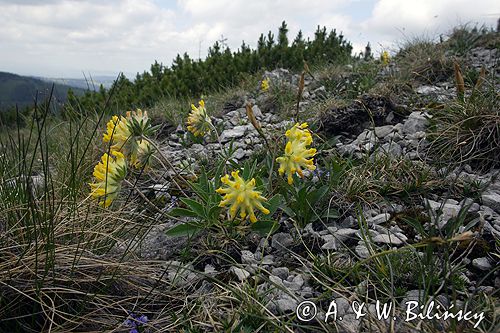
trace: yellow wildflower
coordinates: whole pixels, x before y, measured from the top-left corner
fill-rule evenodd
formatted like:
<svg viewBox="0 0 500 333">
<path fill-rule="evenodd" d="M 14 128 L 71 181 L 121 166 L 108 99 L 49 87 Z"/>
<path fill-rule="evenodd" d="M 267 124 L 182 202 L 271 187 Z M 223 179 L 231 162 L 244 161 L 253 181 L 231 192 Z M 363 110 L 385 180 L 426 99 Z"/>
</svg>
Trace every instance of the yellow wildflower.
<svg viewBox="0 0 500 333">
<path fill-rule="evenodd" d="M 138 169 L 144 166 L 149 164 L 152 152 L 152 148 L 150 143 L 146 140 L 137 140 L 134 144 L 131 150 L 130 160 L 130 164 L 134 167 Z"/>
<path fill-rule="evenodd" d="M 205 108 L 205 104 L 203 100 L 200 100 L 198 108 L 193 103 L 191 106 L 192 110 L 188 117 L 187 122 L 187 129 L 196 136 L 202 136 L 209 132 L 211 128 L 211 122 L 210 118 L 207 113 Z"/>
<path fill-rule="evenodd" d="M 287 180 L 289 184 L 293 184 L 293 175 L 297 173 L 299 177 L 303 177 L 303 168 L 311 170 L 311 171 L 316 169 L 313 159 L 316 153 L 316 149 L 312 148 L 307 148 L 312 142 L 312 136 L 310 132 L 307 128 L 307 123 L 300 124 L 296 123 L 291 129 L 286 132 L 287 142 L 285 149 L 285 155 L 277 158 L 276 161 L 280 163 L 280 166 L 278 170 L 280 175 L 287 174 Z"/>
<path fill-rule="evenodd" d="M 263 206 L 261 202 L 268 200 L 262 196 L 260 191 L 255 191 L 255 179 L 253 178 L 247 182 L 239 176 L 239 171 L 235 171 L 230 174 L 235 180 L 229 180 L 229 175 L 226 175 L 220 179 L 227 187 L 217 189 L 216 192 L 220 194 L 225 194 L 219 205 L 221 207 L 228 205 L 230 205 L 229 212 L 232 219 L 234 219 L 239 209 L 241 219 L 249 218 L 252 223 L 257 221 L 254 211 L 255 207 L 265 214 L 269 214 L 271 212 Z"/>
<path fill-rule="evenodd" d="M 99 202 L 100 205 L 107 208 L 117 196 L 120 190 L 121 185 L 121 181 L 125 178 L 127 170 L 127 165 L 125 157 L 120 151 L 111 151 L 111 155 L 115 157 L 110 157 L 106 152 L 102 157 L 100 162 L 95 166 L 93 174 L 97 182 L 88 184 L 91 186 L 91 196 L 94 198 L 99 199 L 103 198 L 104 200 Z"/>
<path fill-rule="evenodd" d="M 384 50 L 381 54 L 380 58 L 383 65 L 388 65 L 390 61 L 390 57 L 388 51 Z"/>
<path fill-rule="evenodd" d="M 129 138 L 131 135 L 131 133 L 128 126 L 128 122 L 125 118 L 114 115 L 111 120 L 107 124 L 107 132 L 103 136 L 103 142 L 110 142 L 111 149 L 114 150 L 122 151 Z"/>
<path fill-rule="evenodd" d="M 261 85 L 261 90 L 262 92 L 266 92 L 268 91 L 270 86 L 270 82 L 269 78 L 264 78 L 266 79 L 262 80 Z"/>
<path fill-rule="evenodd" d="M 306 145 L 310 145 L 312 142 L 312 136 L 309 130 L 307 129 L 308 125 L 305 121 L 304 123 L 300 124 L 296 124 L 290 129 L 286 131 L 285 135 L 288 139 L 288 141 L 293 140 L 301 140 L 306 142 Z"/>
</svg>

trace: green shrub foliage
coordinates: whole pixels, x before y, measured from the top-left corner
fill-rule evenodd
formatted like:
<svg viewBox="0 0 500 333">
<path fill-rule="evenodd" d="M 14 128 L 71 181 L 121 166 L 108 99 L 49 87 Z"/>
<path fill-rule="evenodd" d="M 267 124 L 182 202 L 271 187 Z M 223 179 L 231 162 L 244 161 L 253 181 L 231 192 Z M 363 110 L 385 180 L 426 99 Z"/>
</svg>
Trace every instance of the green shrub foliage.
<svg viewBox="0 0 500 333">
<path fill-rule="evenodd" d="M 115 81 L 113 89 L 88 93 L 81 97 L 70 95 L 70 104 L 78 103 L 78 108 L 84 110 L 95 109 L 96 103 L 103 104 L 112 92 L 112 106 L 122 109 L 131 109 L 151 106 L 164 97 L 194 97 L 238 84 L 247 74 L 251 74 L 263 69 L 271 70 L 278 67 L 294 70 L 301 70 L 304 60 L 310 64 L 345 63 L 350 59 L 352 47 L 342 34 L 338 35 L 334 29 L 327 33 L 326 27 L 317 27 L 313 40 L 305 40 L 300 30 L 293 42 L 289 44 L 287 23 L 283 21 L 276 38 L 271 31 L 266 35 L 261 34 L 256 49 L 251 49 L 244 41 L 237 51 L 233 52 L 218 41 L 209 49 L 207 57 L 203 60 L 190 58 L 188 54 L 178 55 L 174 60 L 172 65 L 168 67 L 156 61 L 151 66 L 150 70 L 136 76 L 135 80 L 131 81 L 122 74 Z"/>
</svg>

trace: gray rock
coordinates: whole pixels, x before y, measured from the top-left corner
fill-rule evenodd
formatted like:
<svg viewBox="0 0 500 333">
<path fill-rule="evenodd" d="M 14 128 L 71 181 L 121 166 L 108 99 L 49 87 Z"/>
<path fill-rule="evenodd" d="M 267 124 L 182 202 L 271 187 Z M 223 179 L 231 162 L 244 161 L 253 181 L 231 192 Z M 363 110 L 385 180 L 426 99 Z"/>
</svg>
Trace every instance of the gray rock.
<svg viewBox="0 0 500 333">
<path fill-rule="evenodd" d="M 425 129 L 428 123 L 428 120 L 425 113 L 420 112 L 416 111 L 418 112 L 412 112 L 409 116 L 405 122 L 403 126 L 403 132 L 406 134 L 410 134 L 421 131 L 425 131 Z"/>
<path fill-rule="evenodd" d="M 246 155 L 246 151 L 241 148 L 239 148 L 234 152 L 233 156 L 234 158 L 239 160 L 245 157 Z"/>
<path fill-rule="evenodd" d="M 335 302 L 337 306 L 337 310 L 338 316 L 343 316 L 348 313 L 351 312 L 352 312 L 352 307 L 350 302 L 346 299 L 342 297 L 339 297 L 335 299 Z"/>
<path fill-rule="evenodd" d="M 388 244 L 397 245 L 402 245 L 404 241 L 402 240 L 398 234 L 380 234 L 373 237 L 373 242 L 378 243 Z"/>
<path fill-rule="evenodd" d="M 216 274 L 217 272 L 217 271 L 212 265 L 208 264 L 207 264 L 204 269 L 204 273 L 210 275 Z"/>
<path fill-rule="evenodd" d="M 358 226 L 358 222 L 357 219 L 352 216 L 348 216 L 342 221 L 341 226 L 345 228 L 349 228 Z"/>
<path fill-rule="evenodd" d="M 490 295 L 492 295 L 495 290 L 495 288 L 491 286 L 479 286 L 478 288 L 477 286 L 476 292 L 482 293 Z"/>
<path fill-rule="evenodd" d="M 474 212 L 478 212 L 480 208 L 480 205 L 474 202 L 474 200 L 470 198 L 466 198 L 461 201 L 460 201 L 459 205 L 463 207 L 469 206 L 468 211 L 474 213 Z"/>
<path fill-rule="evenodd" d="M 282 294 L 275 302 L 277 310 L 280 313 L 288 313 L 295 312 L 298 305 L 298 301 L 293 298 L 289 295 L 285 294 Z"/>
<path fill-rule="evenodd" d="M 460 211 L 461 207 L 457 204 L 458 202 L 454 200 L 447 200 L 449 201 L 443 204 L 432 200 L 428 200 L 426 199 L 425 201 L 429 208 L 436 213 L 439 211 L 443 211 L 441 217 L 443 222 L 445 223 L 450 219 L 458 216 L 458 215 Z"/>
<path fill-rule="evenodd" d="M 413 140 L 417 140 L 417 141 L 426 137 L 426 133 L 423 131 L 418 131 L 407 135 L 407 139 Z"/>
<path fill-rule="evenodd" d="M 359 134 L 358 137 L 351 143 L 355 146 L 365 150 L 366 151 L 371 151 L 371 150 L 375 145 L 377 141 L 376 137 L 373 131 L 366 130 Z"/>
<path fill-rule="evenodd" d="M 472 260 L 472 266 L 480 270 L 485 271 L 490 270 L 492 267 L 488 259 L 489 258 L 484 257 L 478 258 Z"/>
<path fill-rule="evenodd" d="M 386 141 L 395 142 L 400 142 L 403 138 L 403 136 L 398 132 L 390 132 L 385 138 Z"/>
<path fill-rule="evenodd" d="M 392 125 L 384 125 L 386 126 L 375 127 L 374 130 L 375 134 L 377 137 L 377 138 L 381 139 L 385 138 L 388 135 L 394 130 L 394 126 Z"/>
<path fill-rule="evenodd" d="M 382 213 L 368 219 L 365 221 L 369 224 L 367 225 L 376 225 L 381 224 L 387 222 L 390 218 L 390 214 L 386 213 Z"/>
<path fill-rule="evenodd" d="M 359 147 L 354 144 L 355 143 L 349 143 L 351 144 L 343 145 L 339 145 L 337 148 L 340 154 L 345 155 L 351 155 L 359 151 Z"/>
<path fill-rule="evenodd" d="M 231 272 L 235 275 L 237 276 L 240 281 L 245 281 L 250 275 L 250 273 L 244 269 L 239 268 L 234 266 L 231 266 L 229 270 Z"/>
<path fill-rule="evenodd" d="M 379 214 L 381 212 L 377 209 L 365 209 L 363 212 L 363 214 L 366 218 L 370 218 Z"/>
<path fill-rule="evenodd" d="M 242 250 L 241 253 L 241 260 L 243 264 L 257 264 L 258 262 L 255 258 L 254 254 L 250 251 L 246 250 Z"/>
<path fill-rule="evenodd" d="M 381 151 L 391 156 L 395 157 L 399 157 L 403 155 L 403 151 L 401 147 L 398 143 L 394 142 L 389 142 L 391 143 L 386 143 L 381 146 Z"/>
<path fill-rule="evenodd" d="M 385 119 L 386 124 L 387 123 L 391 123 L 393 121 L 394 117 L 394 112 L 392 111 L 391 110 Z"/>
<path fill-rule="evenodd" d="M 500 194 L 496 192 L 487 192 L 482 194 L 481 198 L 484 205 L 489 207 L 498 213 L 500 213 Z"/>
<path fill-rule="evenodd" d="M 262 258 L 262 264 L 265 265 L 273 265 L 274 263 L 274 256 L 272 255 L 267 255 Z"/>
<path fill-rule="evenodd" d="M 340 332 L 356 333 L 359 332 L 360 320 L 356 318 L 356 314 L 352 314 L 348 313 L 350 314 L 346 314 L 342 317 L 342 321 L 339 321 L 338 324 L 341 328 Z"/>
<path fill-rule="evenodd" d="M 358 230 L 350 228 L 341 228 L 336 231 L 334 235 L 336 239 L 340 242 L 346 241 L 348 239 L 354 237 L 354 236 L 358 231 Z"/>
<path fill-rule="evenodd" d="M 336 233 L 339 229 L 340 228 L 329 226 L 328 225 L 327 230 L 328 232 L 332 234 Z"/>
<path fill-rule="evenodd" d="M 282 233 L 277 233 L 273 235 L 271 244 L 273 248 L 278 249 L 285 249 L 292 245 L 294 242 L 292 237 L 290 234 L 281 232 Z"/>
<path fill-rule="evenodd" d="M 297 291 L 301 289 L 301 288 L 304 284 L 304 280 L 301 274 L 297 274 L 293 279 L 292 281 L 283 281 L 284 286 L 291 290 Z"/>
<path fill-rule="evenodd" d="M 306 235 L 310 235 L 316 238 L 320 237 L 320 234 L 318 232 L 314 231 L 313 226 L 312 228 L 312 223 L 308 223 L 304 228 L 303 230 L 303 234 Z"/>
<path fill-rule="evenodd" d="M 358 256 L 363 259 L 370 257 L 370 252 L 366 246 L 360 244 L 355 247 L 355 251 Z"/>
<path fill-rule="evenodd" d="M 334 239 L 332 235 L 326 235 L 332 237 L 332 239 L 328 241 L 324 244 L 323 244 L 321 248 L 323 249 L 330 250 L 336 250 L 338 249 L 338 245 L 337 240 Z"/>
<path fill-rule="evenodd" d="M 271 271 L 272 275 L 279 277 L 279 278 L 284 280 L 288 278 L 289 274 L 289 269 L 286 267 L 279 267 L 275 268 L 271 268 L 273 269 Z"/>
<path fill-rule="evenodd" d="M 438 94 L 442 92 L 442 88 L 435 86 L 425 85 L 417 88 L 415 90 L 418 94 L 427 95 L 434 94 Z"/>
<path fill-rule="evenodd" d="M 260 109 L 257 105 L 254 105 L 252 108 L 253 114 L 254 112 L 255 117 L 263 117 L 262 111 Z"/>
<path fill-rule="evenodd" d="M 225 130 L 221 133 L 220 138 L 221 142 L 223 143 L 231 141 L 232 139 L 236 139 L 241 137 L 244 136 L 247 130 L 247 126 L 235 126 L 234 128 Z"/>
<path fill-rule="evenodd" d="M 178 286 L 185 286 L 189 284 L 196 279 L 197 275 L 193 271 L 193 266 L 191 265 L 183 266 L 183 264 L 177 261 L 171 261 L 167 263 L 167 276 L 170 281 L 174 284 Z"/>
</svg>

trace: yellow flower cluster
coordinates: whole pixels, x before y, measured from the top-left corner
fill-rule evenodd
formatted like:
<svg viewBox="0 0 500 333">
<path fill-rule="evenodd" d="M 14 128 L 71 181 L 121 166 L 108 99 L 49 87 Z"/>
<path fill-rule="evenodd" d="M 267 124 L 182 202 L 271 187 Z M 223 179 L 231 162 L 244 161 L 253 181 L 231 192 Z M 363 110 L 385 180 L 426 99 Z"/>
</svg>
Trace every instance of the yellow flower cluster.
<svg viewBox="0 0 500 333">
<path fill-rule="evenodd" d="M 126 117 L 118 117 L 115 114 L 107 124 L 107 129 L 103 136 L 103 142 L 108 144 L 110 153 L 104 153 L 99 163 L 95 166 L 93 174 L 95 178 L 96 182 L 90 184 L 92 197 L 101 200 L 100 205 L 107 208 L 117 196 L 121 187 L 121 183 L 127 174 L 127 162 L 133 167 L 138 169 L 147 166 L 153 151 L 150 143 L 143 137 L 155 130 L 150 124 L 147 114 L 139 109 L 136 111 L 130 111 L 126 113 Z"/>
<path fill-rule="evenodd" d="M 212 123 L 210 117 L 209 117 L 205 108 L 205 104 L 203 100 L 200 100 L 198 108 L 194 104 L 190 105 L 192 110 L 188 117 L 187 122 L 187 129 L 195 136 L 203 136 L 211 130 Z"/>
<path fill-rule="evenodd" d="M 141 135 L 149 124 L 147 112 L 146 113 L 139 109 L 136 111 L 128 111 L 126 114 L 126 118 L 115 116 L 107 123 L 107 131 L 103 136 L 103 142 L 110 142 L 110 150 L 114 150 L 119 151 L 126 155 L 130 156 L 132 166 L 138 169 L 146 165 L 149 160 L 152 149 L 149 142 L 147 140 L 140 138 Z"/>
<path fill-rule="evenodd" d="M 281 164 L 278 170 L 280 175 L 287 174 L 287 179 L 289 184 L 293 184 L 293 175 L 296 174 L 303 178 L 303 169 L 316 170 L 313 159 L 316 153 L 316 149 L 307 147 L 312 144 L 312 136 L 310 132 L 307 128 L 307 123 L 300 124 L 296 123 L 291 129 L 286 132 L 287 142 L 285 149 L 285 155 L 277 158 L 276 160 Z"/>
<path fill-rule="evenodd" d="M 269 90 L 270 84 L 270 79 L 268 78 L 264 78 L 266 79 L 262 80 L 261 85 L 261 91 L 263 92 L 267 92 Z"/>
<path fill-rule="evenodd" d="M 103 141 L 106 143 L 110 142 L 110 149 L 115 150 L 122 151 L 125 147 L 125 145 L 129 139 L 131 135 L 126 118 L 114 115 L 111 120 L 107 124 L 107 132 L 103 136 Z"/>
<path fill-rule="evenodd" d="M 97 182 L 89 184 L 92 190 L 91 195 L 94 198 L 99 200 L 103 198 L 99 203 L 102 207 L 108 207 L 116 197 L 118 195 L 121 185 L 122 180 L 125 178 L 127 171 L 127 165 L 125 157 L 120 151 L 111 151 L 112 158 L 106 153 L 102 156 L 101 160 L 94 168 L 93 174 Z"/>
<path fill-rule="evenodd" d="M 257 221 L 254 211 L 255 207 L 265 214 L 269 214 L 271 212 L 262 205 L 262 201 L 268 200 L 262 196 L 260 191 L 255 191 L 255 179 L 253 178 L 248 182 L 239 176 L 239 171 L 235 171 L 230 174 L 234 180 L 230 180 L 229 175 L 226 175 L 220 179 L 227 186 L 217 189 L 216 192 L 224 195 L 223 199 L 218 206 L 222 207 L 230 205 L 229 212 L 232 219 L 236 217 L 238 210 L 240 211 L 240 216 L 242 219 L 249 218 L 252 223 Z"/>
<path fill-rule="evenodd" d="M 380 59 L 383 65 L 388 65 L 390 61 L 390 57 L 389 54 L 387 50 L 384 50 L 381 54 Z"/>
<path fill-rule="evenodd" d="M 231 173 L 234 180 L 230 180 L 229 175 L 226 175 L 220 179 L 227 186 L 216 189 L 216 192 L 225 196 L 218 206 L 222 207 L 230 205 L 229 211 L 231 218 L 235 218 L 239 209 L 242 220 L 249 217 L 251 222 L 257 222 L 254 212 L 255 207 L 265 214 L 270 214 L 269 210 L 262 205 L 262 201 L 268 200 L 260 194 L 262 193 L 254 190 L 255 186 L 255 178 L 247 182 L 239 176 L 239 171 L 235 171 Z M 307 169 L 312 171 L 316 169 L 313 158 L 316 153 L 316 149 L 307 147 L 312 144 L 312 136 L 307 123 L 297 124 L 290 129 L 286 131 L 287 142 L 285 148 L 285 155 L 277 158 L 277 160 L 280 164 L 279 171 L 280 175 L 287 174 L 288 184 L 293 184 L 293 175 L 298 173 L 298 176 L 303 177 L 303 170 Z"/>
</svg>

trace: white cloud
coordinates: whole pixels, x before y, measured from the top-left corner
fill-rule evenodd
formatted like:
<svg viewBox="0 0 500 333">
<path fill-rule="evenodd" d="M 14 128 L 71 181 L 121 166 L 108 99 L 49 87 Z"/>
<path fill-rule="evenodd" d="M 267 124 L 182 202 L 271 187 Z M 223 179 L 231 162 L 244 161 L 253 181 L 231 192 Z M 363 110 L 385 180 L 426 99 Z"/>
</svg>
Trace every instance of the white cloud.
<svg viewBox="0 0 500 333">
<path fill-rule="evenodd" d="M 360 51 L 369 40 L 376 49 L 378 45 L 388 46 L 397 39 L 424 33 L 435 35 L 445 32 L 455 25 L 469 21 L 494 24 L 500 12 L 499 6 L 495 0 L 478 0 L 474 2 L 463 0 L 422 0 L 415 2 L 400 0 L 297 0 L 293 1 L 241 0 L 141 0 L 78 0 L 22 1 L 0 0 L 0 70 L 29 74 L 53 76 L 81 76 L 81 70 L 89 70 L 94 73 L 141 72 L 148 69 L 155 59 L 169 65 L 176 54 L 186 52 L 195 58 L 205 55 L 207 49 L 223 34 L 232 50 L 238 48 L 243 40 L 254 47 L 259 34 L 272 30 L 275 34 L 283 19 L 288 23 L 290 41 L 294 38 L 300 28 L 306 36 L 312 36 L 317 25 L 325 25 L 329 29 L 335 28 L 352 42 L 356 51 Z M 351 7 L 356 4 L 356 13 Z"/>
<path fill-rule="evenodd" d="M 500 15 L 500 3 L 496 0 L 426 0 L 412 1 L 390 0 L 380 0 L 375 5 L 371 17 L 360 24 L 360 30 L 365 31 L 375 44 L 394 44 L 394 42 L 425 35 L 430 38 L 436 38 L 441 34 L 446 34 L 454 27 L 461 24 L 486 24 L 493 25 Z"/>
</svg>

